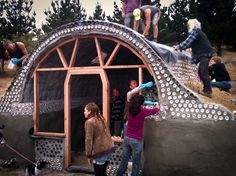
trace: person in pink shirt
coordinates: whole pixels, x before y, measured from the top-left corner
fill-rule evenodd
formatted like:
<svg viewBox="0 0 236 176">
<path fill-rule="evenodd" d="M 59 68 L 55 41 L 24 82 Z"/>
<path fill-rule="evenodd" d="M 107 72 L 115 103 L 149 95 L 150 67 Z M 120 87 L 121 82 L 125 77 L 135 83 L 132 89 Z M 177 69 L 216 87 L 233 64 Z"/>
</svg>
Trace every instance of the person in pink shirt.
<svg viewBox="0 0 236 176">
<path fill-rule="evenodd" d="M 121 162 L 117 171 L 117 176 L 122 176 L 126 173 L 127 165 L 131 155 L 132 153 L 132 160 L 133 164 L 132 171 L 132 176 L 137 176 L 140 174 L 141 156 L 143 148 L 144 128 L 144 122 L 145 118 L 156 113 L 160 110 L 160 109 L 157 103 L 152 109 L 145 109 L 143 105 L 144 103 L 144 96 L 137 94 L 135 94 L 130 100 L 130 101 L 128 109 L 128 126 L 126 131 L 125 134 L 123 146 L 123 150 Z"/>
</svg>

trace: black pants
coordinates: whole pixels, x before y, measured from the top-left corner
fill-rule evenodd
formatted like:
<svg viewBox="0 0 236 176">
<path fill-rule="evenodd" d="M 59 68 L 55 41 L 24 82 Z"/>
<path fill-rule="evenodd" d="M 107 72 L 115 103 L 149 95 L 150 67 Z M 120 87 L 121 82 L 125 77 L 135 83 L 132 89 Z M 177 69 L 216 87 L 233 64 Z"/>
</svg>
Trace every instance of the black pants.
<svg viewBox="0 0 236 176">
<path fill-rule="evenodd" d="M 106 161 L 105 164 L 101 165 L 95 164 L 94 165 L 95 176 L 107 176 L 106 171 L 107 166 L 109 162 L 110 161 Z"/>
<path fill-rule="evenodd" d="M 209 62 L 211 58 L 203 56 L 199 58 L 200 63 L 199 64 L 198 73 L 200 78 L 203 83 L 203 91 L 206 92 L 211 93 L 212 91 L 212 90 L 210 82 L 209 71 L 208 66 L 209 68 Z"/>
</svg>

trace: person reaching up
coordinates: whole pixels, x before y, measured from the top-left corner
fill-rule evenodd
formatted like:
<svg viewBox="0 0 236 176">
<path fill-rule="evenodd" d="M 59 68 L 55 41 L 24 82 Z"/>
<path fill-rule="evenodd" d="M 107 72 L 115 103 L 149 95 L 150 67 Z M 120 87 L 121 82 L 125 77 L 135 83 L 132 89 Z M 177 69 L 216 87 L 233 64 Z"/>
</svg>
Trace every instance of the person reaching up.
<svg viewBox="0 0 236 176">
<path fill-rule="evenodd" d="M 128 162 L 132 153 L 132 163 L 133 161 L 132 170 L 132 176 L 136 176 L 140 175 L 141 156 L 143 149 L 144 127 L 144 122 L 145 118 L 158 112 L 160 109 L 158 105 L 155 106 L 151 109 L 145 109 L 143 105 L 144 103 L 144 96 L 137 94 L 130 99 L 130 101 L 128 111 L 128 125 L 127 130 L 126 130 L 124 139 L 122 157 L 116 176 L 122 176 L 125 174 L 127 167 Z"/>
</svg>

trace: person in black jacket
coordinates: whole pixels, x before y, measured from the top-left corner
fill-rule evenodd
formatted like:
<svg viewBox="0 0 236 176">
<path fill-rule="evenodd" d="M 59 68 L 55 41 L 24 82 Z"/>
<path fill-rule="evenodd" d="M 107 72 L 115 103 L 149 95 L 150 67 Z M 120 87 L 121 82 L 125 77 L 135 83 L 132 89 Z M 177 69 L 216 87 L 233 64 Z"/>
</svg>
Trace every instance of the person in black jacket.
<svg viewBox="0 0 236 176">
<path fill-rule="evenodd" d="M 217 87 L 221 89 L 221 90 L 228 91 L 232 86 L 232 84 L 230 76 L 224 64 L 222 63 L 221 62 L 221 58 L 217 56 L 211 59 L 211 66 L 209 66 L 209 72 L 211 79 L 216 81 L 211 81 L 211 86 L 213 87 Z"/>
<path fill-rule="evenodd" d="M 187 26 L 189 34 L 187 38 L 177 46 L 174 46 L 174 49 L 182 51 L 183 50 L 190 48 L 192 49 L 192 61 L 191 59 L 192 64 L 198 64 L 199 62 L 198 73 L 203 84 L 203 90 L 199 90 L 199 93 L 210 98 L 212 97 L 212 90 L 210 82 L 211 82 L 210 78 L 209 77 L 209 71 L 208 69 L 210 60 L 211 60 L 213 53 L 212 47 L 206 35 L 201 29 L 201 23 L 196 19 L 189 19 L 187 23 Z"/>
<path fill-rule="evenodd" d="M 111 119 L 111 127 L 112 135 L 117 136 L 121 136 L 122 126 L 123 128 L 124 117 L 125 99 L 123 95 L 121 95 L 121 93 L 119 89 L 118 88 L 114 88 L 112 92 L 112 102 Z"/>
</svg>

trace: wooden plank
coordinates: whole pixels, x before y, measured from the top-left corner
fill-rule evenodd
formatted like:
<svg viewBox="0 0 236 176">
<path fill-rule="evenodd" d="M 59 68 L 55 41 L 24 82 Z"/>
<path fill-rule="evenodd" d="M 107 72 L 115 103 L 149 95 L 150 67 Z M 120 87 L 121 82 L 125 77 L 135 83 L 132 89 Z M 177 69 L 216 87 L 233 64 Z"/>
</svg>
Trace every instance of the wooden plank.
<svg viewBox="0 0 236 176">
<path fill-rule="evenodd" d="M 78 52 L 78 51 L 80 44 L 78 37 L 75 42 L 74 48 L 73 51 L 70 62 L 69 67 L 73 67 L 75 63 Z"/>
<path fill-rule="evenodd" d="M 38 123 L 39 106 L 39 83 L 38 72 L 36 72 L 38 71 L 34 72 L 34 110 L 33 114 L 34 126 L 34 133 L 37 133 L 39 128 L 38 127 L 39 124 Z"/>
<path fill-rule="evenodd" d="M 140 86 L 143 82 L 143 73 L 142 68 L 140 68 L 138 70 L 139 80 L 139 84 Z"/>
<path fill-rule="evenodd" d="M 31 76 L 32 78 L 33 76 L 35 71 L 46 61 L 48 56 L 54 51 L 56 51 L 54 50 L 58 47 L 60 47 L 66 44 L 67 43 L 71 42 L 77 39 L 77 37 L 75 38 L 76 37 L 72 37 L 72 38 L 62 42 L 53 48 L 50 49 L 44 57 L 43 55 L 43 57 L 39 62 L 34 70 L 34 71 Z"/>
<path fill-rule="evenodd" d="M 56 50 L 62 63 L 64 68 L 67 68 L 68 66 L 67 62 L 63 53 L 61 49 L 59 48 L 60 47 L 56 48 Z"/>
<path fill-rule="evenodd" d="M 100 65 L 103 66 L 104 64 L 104 62 L 102 56 L 102 52 L 100 44 L 97 37 L 95 37 L 95 41 L 97 52 Z"/>
<path fill-rule="evenodd" d="M 108 78 L 106 72 L 103 70 L 101 70 L 100 75 L 103 87 L 103 93 L 102 97 L 103 103 L 103 116 L 105 119 L 109 130 L 110 123 L 109 125 L 110 119 L 110 87 Z"/>
<path fill-rule="evenodd" d="M 38 72 L 42 72 L 51 71 L 66 71 L 70 68 L 68 67 L 69 68 L 64 68 L 60 67 L 62 68 L 41 68 L 37 69 Z"/>
<path fill-rule="evenodd" d="M 123 46 L 127 48 L 141 60 L 144 64 L 148 70 L 151 75 L 154 75 L 148 64 L 148 63 L 144 57 L 133 48 L 129 45 L 126 43 L 115 38 L 112 38 L 108 36 L 99 36 L 99 38 L 110 40 L 116 42 L 114 43 L 119 43 Z"/>
<path fill-rule="evenodd" d="M 51 71 L 58 71 L 63 70 L 61 71 L 66 70 L 64 71 L 71 70 L 77 70 L 92 69 L 102 69 L 100 68 L 105 69 L 123 69 L 138 68 L 146 68 L 146 66 L 144 65 L 117 65 L 119 66 L 113 65 L 115 66 L 99 66 L 81 67 L 61 68 L 40 68 L 37 70 L 38 72 Z"/>
<path fill-rule="evenodd" d="M 118 43 L 117 44 L 113 51 L 112 52 L 112 53 L 109 58 L 105 65 L 105 66 L 109 66 L 111 64 L 119 50 L 121 46 L 120 42 Z"/>
<path fill-rule="evenodd" d="M 71 113 L 70 115 L 71 107 L 71 101 L 70 90 L 70 86 L 71 74 L 69 73 L 68 72 L 64 83 L 64 126 L 65 138 L 64 145 L 65 143 L 64 150 L 65 155 L 64 162 L 64 166 L 67 167 L 68 167 L 71 162 Z"/>
<path fill-rule="evenodd" d="M 48 132 L 38 132 L 34 133 L 35 136 L 50 137 L 59 137 L 64 138 L 65 136 L 65 134 L 63 133 L 56 133 L 52 132 L 54 133 Z"/>
</svg>

